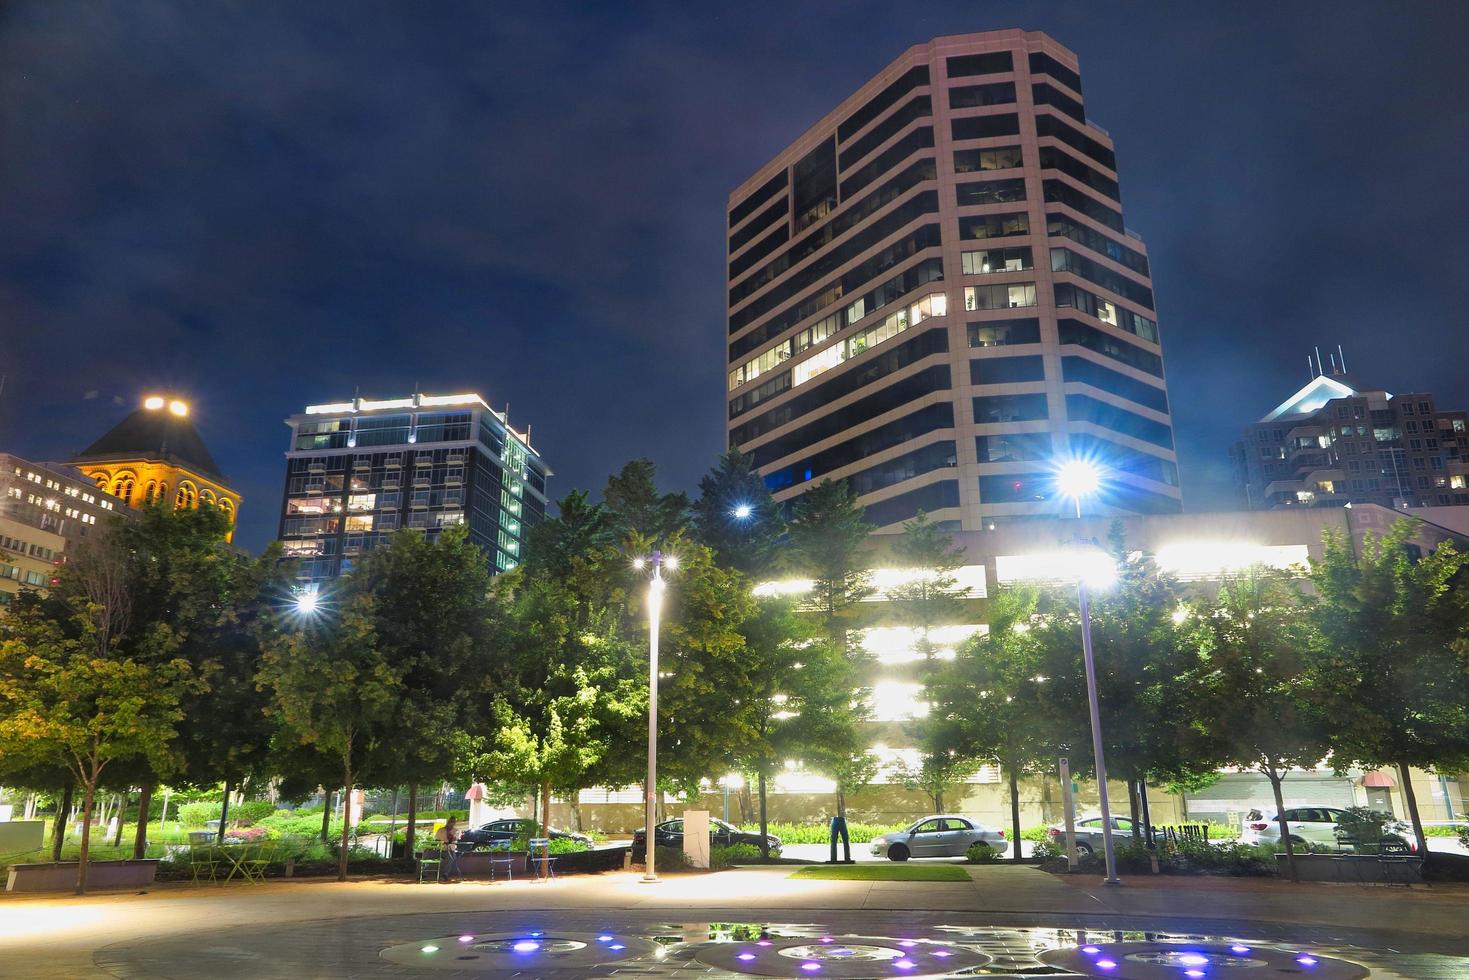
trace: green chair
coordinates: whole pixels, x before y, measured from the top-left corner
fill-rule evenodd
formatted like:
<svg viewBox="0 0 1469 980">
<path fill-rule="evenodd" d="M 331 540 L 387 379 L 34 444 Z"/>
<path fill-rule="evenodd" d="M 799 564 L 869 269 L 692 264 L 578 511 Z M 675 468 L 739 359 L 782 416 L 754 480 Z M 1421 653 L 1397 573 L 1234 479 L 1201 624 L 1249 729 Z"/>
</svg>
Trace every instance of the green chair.
<svg viewBox="0 0 1469 980">
<path fill-rule="evenodd" d="M 431 869 L 433 873 L 433 881 L 438 882 L 442 880 L 443 864 L 443 852 L 438 850 L 431 851 L 426 849 L 416 855 L 418 866 L 418 879 L 420 884 L 424 883 L 427 874 Z M 434 857 L 428 857 L 431 853 Z"/>
<path fill-rule="evenodd" d="M 203 881 L 214 882 L 218 880 L 219 857 L 213 846 L 191 846 L 189 850 L 189 863 L 193 885 L 200 885 Z"/>
<path fill-rule="evenodd" d="M 261 843 L 251 851 L 247 851 L 241 863 L 241 870 L 245 880 L 254 883 L 260 883 L 264 881 L 266 871 L 276 858 L 276 850 L 274 845 Z"/>
</svg>

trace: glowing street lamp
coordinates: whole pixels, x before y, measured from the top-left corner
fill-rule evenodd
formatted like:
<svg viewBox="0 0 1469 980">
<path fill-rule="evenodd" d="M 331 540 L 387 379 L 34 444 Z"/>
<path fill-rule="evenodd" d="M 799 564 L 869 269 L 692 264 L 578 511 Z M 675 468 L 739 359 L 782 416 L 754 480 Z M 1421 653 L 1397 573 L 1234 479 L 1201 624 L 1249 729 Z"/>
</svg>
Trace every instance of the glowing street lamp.
<svg viewBox="0 0 1469 980">
<path fill-rule="evenodd" d="M 732 511 L 732 516 L 738 520 L 747 520 L 753 515 L 753 509 L 749 503 L 739 503 Z"/>
<path fill-rule="evenodd" d="M 657 883 L 655 863 L 657 713 L 659 634 L 661 611 L 665 582 L 661 574 L 662 568 L 677 569 L 677 556 L 665 556 L 655 549 L 647 559 L 639 558 L 634 561 L 634 567 L 639 570 L 651 567 L 648 597 L 649 635 L 649 706 L 647 780 L 645 790 L 645 873 L 641 880 L 646 883 Z"/>
<path fill-rule="evenodd" d="M 295 599 L 295 606 L 296 612 L 304 616 L 312 616 L 319 610 L 319 594 L 313 591 L 299 593 Z"/>
<path fill-rule="evenodd" d="M 1078 575 L 1079 610 L 1082 623 L 1083 652 L 1093 747 L 1101 813 L 1107 884 L 1120 884 L 1116 871 L 1116 858 L 1112 830 L 1095 669 L 1092 642 L 1087 577 L 1084 573 Z M 1096 464 L 1074 458 L 1058 467 L 1055 483 L 1060 494 L 1073 500 L 1078 521 L 1082 516 L 1082 499 L 1098 492 L 1102 482 L 1102 471 Z"/>
</svg>

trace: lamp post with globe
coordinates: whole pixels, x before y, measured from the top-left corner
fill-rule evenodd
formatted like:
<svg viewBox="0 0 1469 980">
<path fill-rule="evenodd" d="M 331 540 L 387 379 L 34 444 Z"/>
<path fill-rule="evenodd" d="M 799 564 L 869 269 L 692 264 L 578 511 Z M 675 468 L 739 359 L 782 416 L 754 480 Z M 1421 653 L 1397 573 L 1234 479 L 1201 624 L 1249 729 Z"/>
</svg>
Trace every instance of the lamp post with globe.
<svg viewBox="0 0 1469 980">
<path fill-rule="evenodd" d="M 1078 590 L 1084 662 L 1093 749 L 1101 815 L 1107 884 L 1121 884 L 1116 872 L 1116 858 L 1109 801 L 1092 641 L 1086 568 L 1085 562 L 1080 562 L 1078 573 Z M 1082 499 L 1095 495 L 1101 486 L 1103 474 L 1098 466 L 1084 460 L 1073 459 L 1062 464 L 1057 470 L 1055 483 L 1059 493 L 1073 501 L 1077 520 L 1082 519 Z"/>
<path fill-rule="evenodd" d="M 665 581 L 662 576 L 662 569 L 675 570 L 678 564 L 676 557 L 654 550 L 649 557 L 634 560 L 634 567 L 639 570 L 651 569 L 648 596 L 649 636 L 649 705 L 647 779 L 645 791 L 645 873 L 640 881 L 647 883 L 658 882 L 655 865 L 655 833 L 657 789 L 656 780 L 658 670 L 660 618 Z"/>
</svg>

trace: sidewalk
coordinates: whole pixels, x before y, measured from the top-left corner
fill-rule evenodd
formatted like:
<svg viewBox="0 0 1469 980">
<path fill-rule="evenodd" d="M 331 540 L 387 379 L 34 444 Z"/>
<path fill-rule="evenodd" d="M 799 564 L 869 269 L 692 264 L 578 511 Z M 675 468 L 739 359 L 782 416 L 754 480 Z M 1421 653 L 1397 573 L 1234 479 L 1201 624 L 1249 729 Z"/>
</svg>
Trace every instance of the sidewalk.
<svg viewBox="0 0 1469 980">
<path fill-rule="evenodd" d="M 1455 885 L 1413 889 L 1290 883 L 1257 879 L 1189 878 L 1135 878 L 1118 887 L 1104 886 L 1098 878 L 1060 878 L 1031 867 L 969 866 L 970 881 L 948 883 L 860 882 L 790 879 L 790 865 L 668 876 L 655 885 L 642 884 L 635 872 L 566 878 L 547 885 L 529 882 L 420 885 L 380 880 L 275 882 L 200 888 L 165 883 L 148 892 L 74 897 L 0 899 L 0 976 L 71 977 L 97 972 L 93 954 L 110 945 L 140 940 L 214 942 L 265 928 L 282 937 L 281 955 L 314 955 L 337 921 L 382 919 L 382 934 L 404 930 L 408 921 L 434 913 L 453 913 L 483 921 L 496 918 L 557 922 L 556 912 L 579 920 L 589 913 L 624 922 L 690 921 L 701 916 L 739 921 L 780 921 L 844 911 L 902 919 L 925 913 L 947 913 L 944 920 L 974 924 L 1075 926 L 1230 931 L 1255 922 L 1272 934 L 1291 923 L 1379 933 L 1394 931 L 1408 946 L 1426 944 L 1468 954 L 1464 923 L 1469 916 L 1469 886 Z M 298 975 L 316 975 L 304 962 Z"/>
</svg>

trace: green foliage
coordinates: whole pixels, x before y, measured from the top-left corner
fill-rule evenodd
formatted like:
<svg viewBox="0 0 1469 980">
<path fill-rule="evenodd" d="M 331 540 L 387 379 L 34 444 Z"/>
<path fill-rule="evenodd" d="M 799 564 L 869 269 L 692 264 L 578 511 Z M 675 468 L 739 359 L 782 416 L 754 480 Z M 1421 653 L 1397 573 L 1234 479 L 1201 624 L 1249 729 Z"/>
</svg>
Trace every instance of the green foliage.
<svg viewBox="0 0 1469 980">
<path fill-rule="evenodd" d="M 759 581 L 773 572 L 779 553 L 779 540 L 785 529 L 780 510 L 760 473 L 753 468 L 753 458 L 732 448 L 720 457 L 713 468 L 699 483 L 700 496 L 692 504 L 694 526 L 698 539 L 713 551 L 716 562 L 724 567 L 735 569 L 754 581 Z M 748 516 L 739 517 L 740 508 L 748 508 Z"/>
<path fill-rule="evenodd" d="M 1162 846 L 1157 852 L 1149 852 L 1138 839 L 1121 838 L 1115 847 L 1119 873 L 1136 875 L 1151 874 L 1152 858 L 1156 855 L 1159 873 L 1177 875 L 1216 875 L 1249 877 L 1273 876 L 1277 874 L 1276 848 L 1270 844 L 1248 845 L 1233 841 L 1218 843 L 1184 840 Z M 1063 846 L 1049 841 L 1038 843 L 1034 852 L 1048 871 L 1065 871 L 1067 864 Z M 1078 866 L 1079 873 L 1102 875 L 1106 870 L 1104 857 L 1099 853 L 1080 856 Z"/>
<path fill-rule="evenodd" d="M 769 823 L 768 832 L 781 839 L 783 845 L 814 844 L 826 845 L 829 841 L 829 823 Z M 854 845 L 865 843 L 885 834 L 905 830 L 910 822 L 895 824 L 870 824 L 849 822 L 848 827 L 849 836 Z"/>
<path fill-rule="evenodd" d="M 177 807 L 177 818 L 186 828 L 203 828 L 207 822 L 220 820 L 222 804 L 216 801 L 187 803 Z M 251 800 L 231 804 L 229 811 L 229 819 L 232 824 L 250 825 L 259 823 L 276 812 L 275 805 L 269 801 L 259 800 Z"/>
<path fill-rule="evenodd" d="M 1408 829 L 1407 825 L 1394 819 L 1392 815 L 1361 806 L 1355 806 L 1344 809 L 1339 818 L 1333 832 L 1340 844 L 1351 846 L 1356 852 L 1367 854 L 1380 853 L 1383 838 L 1391 834 L 1400 834 Z"/>
<path fill-rule="evenodd" d="M 1469 849 L 1469 825 L 1461 825 L 1458 829 L 1457 838 L 1460 845 Z"/>
<path fill-rule="evenodd" d="M 741 864 L 759 863 L 764 859 L 759 848 L 749 844 L 736 844 L 726 847 L 712 847 L 710 853 L 710 870 L 723 870 Z"/>
<path fill-rule="evenodd" d="M 985 842 L 975 842 L 966 851 L 966 863 L 981 864 L 994 863 L 1000 860 L 1000 853 Z"/>
<path fill-rule="evenodd" d="M 208 821 L 220 819 L 222 805 L 218 802 L 196 802 L 184 804 L 176 808 L 177 819 L 185 828 L 203 828 Z"/>
<path fill-rule="evenodd" d="M 848 651 L 847 632 L 855 616 L 857 603 L 871 594 L 871 559 L 868 538 L 874 527 L 864 520 L 864 512 L 847 482 L 827 479 L 802 494 L 795 502 L 789 533 L 793 571 L 814 580 L 811 600 L 832 640 L 844 651 Z"/>
</svg>

